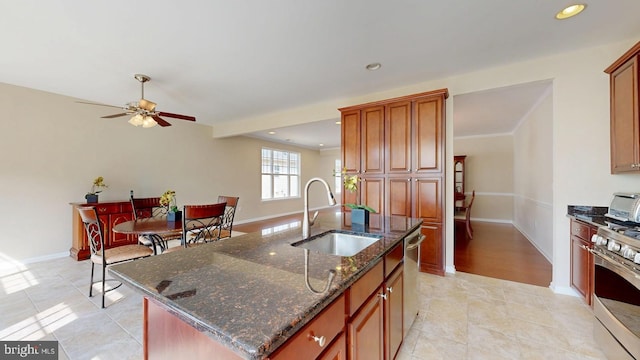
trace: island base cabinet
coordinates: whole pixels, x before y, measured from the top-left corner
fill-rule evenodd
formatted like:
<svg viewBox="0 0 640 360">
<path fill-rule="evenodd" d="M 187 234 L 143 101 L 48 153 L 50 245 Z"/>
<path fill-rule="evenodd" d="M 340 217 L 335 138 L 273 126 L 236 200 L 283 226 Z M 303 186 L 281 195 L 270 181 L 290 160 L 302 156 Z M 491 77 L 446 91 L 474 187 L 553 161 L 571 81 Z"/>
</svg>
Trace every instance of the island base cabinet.
<svg viewBox="0 0 640 360">
<path fill-rule="evenodd" d="M 349 340 L 349 359 L 356 360 L 384 360 L 384 340 L 383 336 L 384 316 L 384 305 L 379 293 L 369 299 L 362 307 L 359 311 L 357 315 L 352 318 L 348 326 Z"/>
<path fill-rule="evenodd" d="M 320 355 L 319 360 L 347 360 L 346 343 L 346 336 L 344 332 L 339 335 L 329 347 Z"/>
<path fill-rule="evenodd" d="M 221 344 L 203 334 L 171 313 L 167 309 L 145 297 L 143 303 L 143 323 L 144 359 L 165 359 L 169 360 L 180 359 L 196 360 L 201 359 L 211 359 L 214 353 L 216 360 L 241 360 L 241 357 Z"/>
</svg>

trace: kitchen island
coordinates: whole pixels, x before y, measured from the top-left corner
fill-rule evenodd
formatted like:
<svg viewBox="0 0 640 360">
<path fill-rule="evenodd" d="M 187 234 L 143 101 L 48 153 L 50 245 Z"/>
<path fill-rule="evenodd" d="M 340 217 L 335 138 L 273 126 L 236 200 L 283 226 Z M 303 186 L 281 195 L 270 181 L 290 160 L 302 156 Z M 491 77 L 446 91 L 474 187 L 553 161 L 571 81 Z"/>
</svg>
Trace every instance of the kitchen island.
<svg viewBox="0 0 640 360">
<path fill-rule="evenodd" d="M 406 235 L 419 228 L 421 219 L 395 217 L 383 217 L 381 229 L 365 229 L 367 233 L 381 236 L 380 240 L 353 256 L 346 257 L 310 252 L 308 273 L 311 286 L 316 289 L 324 289 L 330 269 L 337 272 L 328 291 L 320 295 L 310 292 L 305 283 L 305 264 L 304 249 L 290 245 L 301 240 L 301 228 L 263 234 L 258 232 L 244 235 L 201 246 L 114 266 L 109 271 L 111 275 L 141 292 L 144 297 L 144 355 L 152 358 L 160 355 L 156 346 L 182 354 L 193 346 L 187 344 L 193 339 L 182 336 L 163 336 L 162 342 L 155 338 L 157 334 L 165 334 L 170 331 L 160 315 L 160 323 L 155 320 L 160 313 L 165 313 L 189 326 L 197 336 L 211 339 L 211 353 L 220 358 L 262 359 L 268 357 L 325 309 L 331 307 L 336 299 L 345 302 L 344 292 L 358 280 L 375 269 L 382 268 L 381 264 L 389 252 L 402 246 L 402 241 Z M 351 226 L 345 226 L 344 213 L 322 214 L 311 228 L 310 237 L 330 230 L 351 231 Z"/>
</svg>

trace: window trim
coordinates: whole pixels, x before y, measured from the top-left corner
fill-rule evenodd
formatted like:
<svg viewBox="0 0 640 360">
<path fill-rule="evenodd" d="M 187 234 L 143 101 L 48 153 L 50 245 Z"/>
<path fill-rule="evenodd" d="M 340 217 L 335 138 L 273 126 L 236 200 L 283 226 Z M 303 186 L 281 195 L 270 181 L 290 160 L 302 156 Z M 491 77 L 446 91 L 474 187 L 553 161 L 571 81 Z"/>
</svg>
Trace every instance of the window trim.
<svg viewBox="0 0 640 360">
<path fill-rule="evenodd" d="M 298 151 L 279 149 L 265 146 L 261 146 L 260 170 L 261 178 L 261 201 L 263 202 L 283 200 L 300 199 L 301 197 L 301 168 L 302 154 Z M 287 157 L 286 161 L 289 165 L 289 167 L 286 174 L 274 173 L 273 167 L 274 163 L 273 158 L 274 152 L 286 153 Z M 288 180 L 288 196 L 282 197 L 274 197 L 274 187 L 275 185 L 274 176 L 287 176 Z M 270 198 L 263 198 L 263 177 L 266 175 L 270 176 L 271 181 Z M 264 150 L 268 150 L 271 152 L 270 157 L 271 161 L 270 168 L 271 172 L 263 172 L 264 168 Z M 296 154 L 298 159 L 297 164 L 297 173 L 292 174 L 290 165 L 291 161 L 291 154 Z M 291 177 L 297 177 L 297 184 L 298 194 L 294 196 L 290 195 L 291 191 Z"/>
</svg>

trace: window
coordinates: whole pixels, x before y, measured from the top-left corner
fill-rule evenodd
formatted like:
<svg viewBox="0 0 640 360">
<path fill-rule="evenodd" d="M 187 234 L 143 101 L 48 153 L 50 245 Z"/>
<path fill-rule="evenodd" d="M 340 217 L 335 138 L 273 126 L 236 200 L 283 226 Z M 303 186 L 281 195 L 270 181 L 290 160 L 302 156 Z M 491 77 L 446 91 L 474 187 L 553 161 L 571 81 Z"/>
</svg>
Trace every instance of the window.
<svg viewBox="0 0 640 360">
<path fill-rule="evenodd" d="M 262 148 L 261 166 L 262 182 L 262 200 L 280 199 L 291 198 L 300 196 L 300 153 L 272 149 L 266 148 Z"/>
</svg>

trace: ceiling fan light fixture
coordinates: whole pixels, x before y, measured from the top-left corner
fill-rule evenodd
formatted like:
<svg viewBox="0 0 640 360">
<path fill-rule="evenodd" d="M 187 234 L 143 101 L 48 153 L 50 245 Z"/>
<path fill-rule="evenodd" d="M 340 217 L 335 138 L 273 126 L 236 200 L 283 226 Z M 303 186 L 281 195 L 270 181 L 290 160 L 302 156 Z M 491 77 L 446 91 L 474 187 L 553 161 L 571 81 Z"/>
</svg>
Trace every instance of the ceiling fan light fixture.
<svg viewBox="0 0 640 360">
<path fill-rule="evenodd" d="M 153 127 L 157 125 L 157 122 L 150 116 L 145 116 L 143 121 L 142 126 L 144 128 L 149 128 Z"/>
<path fill-rule="evenodd" d="M 137 127 L 138 126 L 143 125 L 144 121 L 144 120 L 142 116 L 143 115 L 137 114 L 131 118 L 128 122 L 132 125 Z"/>
<path fill-rule="evenodd" d="M 580 13 L 586 8 L 586 4 L 575 4 L 568 6 L 563 9 L 556 14 L 555 17 L 556 19 L 561 20 L 569 18 L 574 16 Z"/>
</svg>

